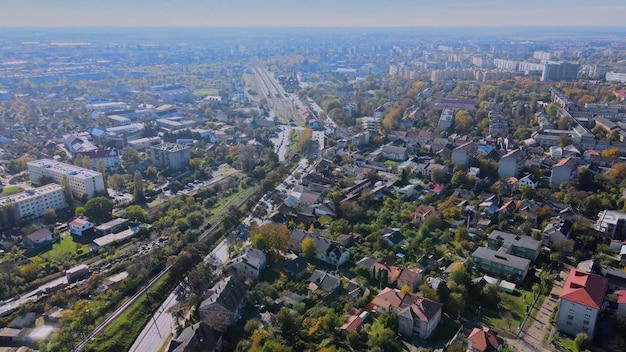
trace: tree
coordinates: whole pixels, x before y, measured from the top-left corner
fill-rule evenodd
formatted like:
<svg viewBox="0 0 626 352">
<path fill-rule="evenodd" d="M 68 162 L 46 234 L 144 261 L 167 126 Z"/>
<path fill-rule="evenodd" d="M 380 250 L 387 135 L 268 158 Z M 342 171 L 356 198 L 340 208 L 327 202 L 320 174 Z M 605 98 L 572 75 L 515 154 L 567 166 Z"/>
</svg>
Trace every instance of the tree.
<svg viewBox="0 0 626 352">
<path fill-rule="evenodd" d="M 51 208 L 48 208 L 44 211 L 43 215 L 44 221 L 48 224 L 52 224 L 56 222 L 57 216 L 55 209 Z"/>
<path fill-rule="evenodd" d="M 464 312 L 465 302 L 463 295 L 460 293 L 454 292 L 450 294 L 450 299 L 447 307 L 449 312 L 454 315 L 458 315 Z"/>
<path fill-rule="evenodd" d="M 143 181 L 141 173 L 139 171 L 135 171 L 133 179 L 134 191 L 133 193 L 135 202 L 142 202 L 146 199 L 145 198 L 143 187 Z"/>
<path fill-rule="evenodd" d="M 116 173 L 116 174 L 111 175 L 108 179 L 110 186 L 114 189 L 118 191 L 125 189 L 127 181 L 125 177 L 121 175 Z"/>
<path fill-rule="evenodd" d="M 444 305 L 448 303 L 450 298 L 450 291 L 445 281 L 441 281 L 437 287 L 437 288 L 436 292 L 440 303 L 444 304 Z"/>
<path fill-rule="evenodd" d="M 123 165 L 124 168 L 128 170 L 131 166 L 132 167 L 141 161 L 141 159 L 137 150 L 132 147 L 128 146 L 127 146 L 122 149 L 121 157 Z"/>
<path fill-rule="evenodd" d="M 443 170 L 441 169 L 436 169 L 438 168 L 431 170 L 431 181 L 434 183 L 440 184 L 445 182 L 445 174 Z"/>
<path fill-rule="evenodd" d="M 61 179 L 61 181 L 62 191 L 65 199 L 69 206 L 71 207 L 74 201 L 73 193 L 67 175 L 63 175 Z"/>
<path fill-rule="evenodd" d="M 312 238 L 308 237 L 302 241 L 301 245 L 302 249 L 302 253 L 304 257 L 310 259 L 315 257 L 316 247 L 315 241 Z"/>
<path fill-rule="evenodd" d="M 141 206 L 137 205 L 131 205 L 125 208 L 127 218 L 131 221 L 139 221 L 144 222 L 147 218 L 148 214 Z"/>
<path fill-rule="evenodd" d="M 470 239 L 469 234 L 467 227 L 463 226 L 461 226 L 456 229 L 455 238 L 455 242 L 460 243 L 463 241 L 466 241 Z"/>
<path fill-rule="evenodd" d="M 96 170 L 101 173 L 103 177 L 103 181 L 105 185 L 107 184 L 107 180 L 106 169 L 102 160 L 99 160 L 96 167 Z"/>
<path fill-rule="evenodd" d="M 101 223 L 111 218 L 111 212 L 113 208 L 113 204 L 111 200 L 105 197 L 96 197 L 87 201 L 85 205 L 85 215 L 91 220 L 96 223 Z"/>
<path fill-rule="evenodd" d="M 577 351 L 583 351 L 585 347 L 589 340 L 589 336 L 585 333 L 578 333 L 575 338 L 574 341 Z"/>
<path fill-rule="evenodd" d="M 277 256 L 281 252 L 286 252 L 288 248 L 289 236 L 290 232 L 286 225 L 283 224 L 267 223 L 260 226 L 253 225 L 250 230 L 251 240 L 255 247 L 263 250 L 263 248 L 270 253 Z"/>
<path fill-rule="evenodd" d="M 85 215 L 85 208 L 83 207 L 77 207 L 74 212 L 76 217 L 81 217 Z"/>
</svg>

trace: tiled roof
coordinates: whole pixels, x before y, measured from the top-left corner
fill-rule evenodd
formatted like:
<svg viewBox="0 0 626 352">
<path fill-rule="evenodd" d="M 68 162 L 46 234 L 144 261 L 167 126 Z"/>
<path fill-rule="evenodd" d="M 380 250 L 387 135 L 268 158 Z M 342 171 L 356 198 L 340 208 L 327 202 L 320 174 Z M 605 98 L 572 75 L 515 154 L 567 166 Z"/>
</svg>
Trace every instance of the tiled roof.
<svg viewBox="0 0 626 352">
<path fill-rule="evenodd" d="M 472 344 L 471 346 L 473 351 L 490 352 L 494 351 L 499 351 L 499 347 L 503 345 L 504 341 L 496 332 L 486 327 L 481 328 L 474 328 L 468 337 L 468 339 Z"/>
<path fill-rule="evenodd" d="M 569 274 L 567 279 L 563 287 L 560 297 L 565 300 L 571 301 L 576 303 L 597 309 L 601 309 L 608 285 L 608 279 L 601 276 L 572 269 Z"/>
</svg>

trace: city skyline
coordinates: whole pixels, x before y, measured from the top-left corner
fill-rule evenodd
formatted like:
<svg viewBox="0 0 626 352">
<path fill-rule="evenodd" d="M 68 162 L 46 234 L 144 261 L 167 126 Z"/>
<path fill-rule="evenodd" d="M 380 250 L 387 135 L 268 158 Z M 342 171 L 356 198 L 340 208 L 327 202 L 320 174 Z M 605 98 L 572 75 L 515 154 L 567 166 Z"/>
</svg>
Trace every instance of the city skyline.
<svg viewBox="0 0 626 352">
<path fill-rule="evenodd" d="M 8 28 L 15 27 L 501 27 L 624 27 L 623 15 L 626 11 L 626 3 L 618 0 L 607 0 L 597 4 L 579 0 L 566 1 L 562 0 L 545 1 L 531 0 L 523 2 L 486 0 L 469 3 L 459 0 L 447 0 L 435 2 L 418 0 L 390 0 L 386 1 L 362 0 L 319 0 L 313 6 L 310 2 L 287 0 L 267 0 L 262 2 L 253 0 L 215 1 L 186 0 L 173 2 L 160 0 L 144 0 L 95 2 L 74 0 L 60 0 L 56 1 L 36 0 L 25 1 L 4 0 L 0 17 L 0 27 Z"/>
</svg>

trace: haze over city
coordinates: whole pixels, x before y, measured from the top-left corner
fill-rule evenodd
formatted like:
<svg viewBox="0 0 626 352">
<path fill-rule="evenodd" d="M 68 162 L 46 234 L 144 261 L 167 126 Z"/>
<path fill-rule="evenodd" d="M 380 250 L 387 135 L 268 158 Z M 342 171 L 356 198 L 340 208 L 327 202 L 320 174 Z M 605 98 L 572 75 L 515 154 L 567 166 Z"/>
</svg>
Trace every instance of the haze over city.
<svg viewBox="0 0 626 352">
<path fill-rule="evenodd" d="M 321 0 L 314 3 L 305 1 L 281 0 L 258 1 L 254 0 L 214 0 L 210 1 L 190 0 L 177 1 L 121 0 L 99 1 L 61 0 L 57 1 L 37 0 L 26 1 L 16 0 L 4 0 L 0 6 L 0 27 L 181 27 L 326 27 L 452 27 L 463 26 L 482 27 L 505 26 L 538 26 L 599 27 L 624 26 L 623 15 L 626 11 L 626 3 L 619 0 L 609 0 L 597 2 L 578 0 L 555 0 L 551 1 L 531 0 L 521 3 L 517 1 L 480 1 L 468 2 L 460 0 L 427 1 L 421 0 L 393 0 L 385 1 L 363 0 Z"/>
</svg>

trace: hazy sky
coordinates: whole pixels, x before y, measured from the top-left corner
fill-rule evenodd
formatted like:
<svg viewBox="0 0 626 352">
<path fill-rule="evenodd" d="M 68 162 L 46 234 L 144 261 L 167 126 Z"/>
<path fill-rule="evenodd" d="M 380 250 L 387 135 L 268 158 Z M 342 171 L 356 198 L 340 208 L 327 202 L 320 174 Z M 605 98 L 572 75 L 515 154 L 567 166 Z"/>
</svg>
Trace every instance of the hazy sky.
<svg viewBox="0 0 626 352">
<path fill-rule="evenodd" d="M 625 27 L 626 1 L 620 0 L 430 0 L 192 0 L 0 0 L 0 27 L 23 27 L 146 26 L 229 27 L 252 26 L 361 26 L 365 27 L 378 26 L 426 27 L 437 26 L 574 26 L 578 27 L 605 26 Z"/>
</svg>

